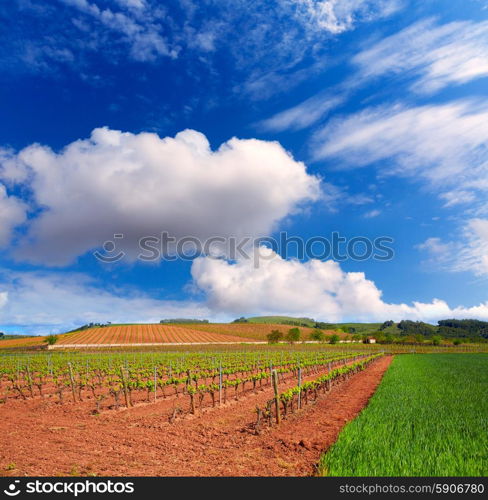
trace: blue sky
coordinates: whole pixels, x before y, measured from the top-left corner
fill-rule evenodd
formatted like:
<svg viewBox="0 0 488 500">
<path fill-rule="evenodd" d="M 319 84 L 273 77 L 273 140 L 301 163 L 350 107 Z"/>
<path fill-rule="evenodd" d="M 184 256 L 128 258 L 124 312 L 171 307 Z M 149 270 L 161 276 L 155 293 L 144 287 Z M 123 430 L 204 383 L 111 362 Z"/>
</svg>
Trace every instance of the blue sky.
<svg viewBox="0 0 488 500">
<path fill-rule="evenodd" d="M 488 2 L 480 0 L 424 1 L 390 0 L 284 0 L 264 2 L 185 1 L 119 0 L 18 0 L 1 4 L 0 87 L 1 110 L 0 133 L 0 328 L 6 332 L 55 333 L 91 321 L 155 321 L 169 317 L 204 317 L 220 321 L 255 314 L 310 315 L 323 321 L 417 319 L 434 322 L 444 317 L 488 317 L 488 98 Z M 337 262 L 273 254 L 256 268 L 252 259 L 232 259 L 224 247 L 218 257 L 203 255 L 193 261 L 140 262 L 137 241 L 143 236 L 158 236 L 163 230 L 180 237 L 275 237 L 281 230 L 304 239 L 338 233 L 345 237 L 393 237 L 394 259 Z M 126 258 L 112 264 L 101 263 L 92 254 L 116 233 L 125 235 L 116 245 Z"/>
</svg>

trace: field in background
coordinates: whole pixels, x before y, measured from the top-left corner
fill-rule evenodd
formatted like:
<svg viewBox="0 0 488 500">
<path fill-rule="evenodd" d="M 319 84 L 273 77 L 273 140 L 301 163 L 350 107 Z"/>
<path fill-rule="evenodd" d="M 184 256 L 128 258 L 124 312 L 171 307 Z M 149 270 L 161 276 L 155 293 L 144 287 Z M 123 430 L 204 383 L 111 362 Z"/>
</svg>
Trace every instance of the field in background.
<svg viewBox="0 0 488 500">
<path fill-rule="evenodd" d="M 321 460 L 322 475 L 339 476 L 480 476 L 488 474 L 488 401 L 486 397 L 488 386 L 488 354 L 447 355 L 418 356 L 410 355 L 396 357 L 375 394 L 362 414 L 343 429 L 337 442 Z"/>
<path fill-rule="evenodd" d="M 267 323 L 241 323 L 225 324 L 217 323 L 211 324 L 188 325 L 184 327 L 190 328 L 190 327 L 203 332 L 209 332 L 221 335 L 222 334 L 251 339 L 259 341 L 266 341 L 266 335 L 276 329 L 286 334 L 294 326 L 290 325 Z M 310 334 L 316 331 L 314 328 L 306 327 L 298 327 L 301 334 L 301 340 L 310 340 Z M 334 334 L 334 331 L 325 331 L 324 334 Z M 346 337 L 346 335 L 342 333 L 341 337 Z"/>
<path fill-rule="evenodd" d="M 146 350 L 151 349 L 171 349 L 171 344 L 187 344 L 185 348 L 206 348 L 205 343 L 235 343 L 238 349 L 242 342 L 266 342 L 268 334 L 273 330 L 279 330 L 286 336 L 287 332 L 296 326 L 287 324 L 267 323 L 266 320 L 286 321 L 291 318 L 274 316 L 261 318 L 249 318 L 266 321 L 258 323 L 249 322 L 241 323 L 142 324 L 112 324 L 108 326 L 96 326 L 58 335 L 55 346 L 77 346 L 73 348 L 93 348 Z M 347 343 L 348 348 L 360 351 L 373 351 L 383 350 L 388 353 L 475 352 L 488 352 L 488 344 L 467 343 L 455 346 L 451 344 L 435 346 L 426 341 L 422 344 L 405 343 L 375 344 L 370 345 L 357 341 L 353 343 Z M 23 336 L 15 339 L 0 340 L 0 351 L 35 350 L 46 348 L 46 336 L 28 337 Z M 363 334 L 370 329 L 377 328 L 379 324 L 342 323 L 332 326 L 346 330 L 349 326 Z M 317 332 L 316 328 L 300 326 L 300 346 L 304 340 L 309 342 L 311 334 Z M 321 329 L 327 338 L 336 333 L 342 341 L 353 339 L 352 335 L 339 330 L 331 330 Z M 320 345 L 329 349 L 341 349 L 345 346 L 342 342 L 335 346 L 328 343 Z M 192 343 L 196 346 L 188 345 Z"/>
<path fill-rule="evenodd" d="M 137 325 L 120 325 L 97 328 L 93 328 L 67 334 L 60 336 L 56 345 L 111 344 L 178 343 L 221 342 L 239 342 L 253 340 L 244 336 L 238 336 L 230 334 L 223 334 L 197 330 L 192 325 L 188 327 L 156 324 L 141 324 Z"/>
<path fill-rule="evenodd" d="M 21 348 L 31 348 L 40 347 L 45 345 L 44 341 L 46 337 L 41 336 L 35 337 L 29 337 L 19 336 L 19 338 L 13 339 L 0 340 L 0 349 Z"/>
<path fill-rule="evenodd" d="M 291 327 L 296 326 L 300 326 L 304 325 L 313 328 L 316 322 L 313 319 L 304 317 L 277 316 L 276 316 L 260 316 L 256 317 L 251 317 L 247 318 L 247 323 L 260 324 L 281 325 L 279 326 L 288 325 Z"/>
</svg>

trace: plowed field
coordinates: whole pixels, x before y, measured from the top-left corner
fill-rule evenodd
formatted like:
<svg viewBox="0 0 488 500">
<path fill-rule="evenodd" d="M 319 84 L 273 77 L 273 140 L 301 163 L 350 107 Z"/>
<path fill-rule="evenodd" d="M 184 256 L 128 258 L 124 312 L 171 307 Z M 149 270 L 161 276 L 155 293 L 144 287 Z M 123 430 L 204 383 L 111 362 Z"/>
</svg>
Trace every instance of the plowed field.
<svg viewBox="0 0 488 500">
<path fill-rule="evenodd" d="M 191 325 L 192 328 L 203 332 L 231 335 L 239 337 L 243 337 L 260 341 L 266 341 L 266 335 L 270 333 L 273 330 L 279 330 L 285 335 L 294 326 L 278 324 L 235 323 L 230 324 L 214 323 L 216 324 L 209 323 L 211 324 L 205 324 Z M 301 335 L 301 340 L 309 340 L 311 332 L 315 332 L 318 330 L 307 327 L 299 327 Z M 334 331 L 324 331 L 324 334 L 328 335 L 338 333 Z M 339 334 L 340 337 L 347 337 L 347 334 Z"/>
<path fill-rule="evenodd" d="M 93 328 L 64 335 L 60 337 L 56 345 L 109 344 L 141 344 L 172 343 L 196 343 L 219 342 L 240 342 L 251 339 L 233 335 L 227 335 L 219 333 L 206 332 L 186 327 L 155 324 L 142 324 L 140 325 L 130 325 L 112 326 L 97 328 Z"/>
</svg>

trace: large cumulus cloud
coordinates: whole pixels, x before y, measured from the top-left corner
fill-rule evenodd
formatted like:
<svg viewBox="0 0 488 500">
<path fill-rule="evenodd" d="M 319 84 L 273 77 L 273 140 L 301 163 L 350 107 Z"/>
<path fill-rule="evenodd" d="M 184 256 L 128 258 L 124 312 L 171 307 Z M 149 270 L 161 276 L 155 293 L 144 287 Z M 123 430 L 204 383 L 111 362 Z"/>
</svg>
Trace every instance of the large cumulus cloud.
<svg viewBox="0 0 488 500">
<path fill-rule="evenodd" d="M 121 245 L 131 259 L 139 253 L 137 242 L 143 236 L 159 236 L 163 230 L 177 238 L 192 236 L 202 240 L 217 235 L 224 237 L 264 236 L 274 229 L 277 223 L 297 210 L 302 203 L 317 199 L 320 192 L 319 179 L 308 174 L 304 164 L 295 160 L 276 142 L 232 138 L 213 152 L 205 135 L 193 130 L 185 130 L 172 137 L 161 138 L 152 132 L 135 134 L 99 127 L 93 131 L 89 139 L 74 141 L 58 153 L 43 145 L 34 144 L 19 152 L 14 159 L 18 170 L 25 176 L 24 182 L 32 193 L 32 204 L 41 213 L 31 220 L 26 237 L 17 252 L 18 257 L 36 263 L 52 265 L 65 265 L 119 233 L 125 235 Z M 10 177 L 14 177 L 11 158 Z"/>
<path fill-rule="evenodd" d="M 285 260 L 271 250 L 260 247 L 258 258 L 244 259 L 234 262 L 208 257 L 202 257 L 195 260 L 192 267 L 192 275 L 196 286 L 205 292 L 208 299 L 208 305 L 214 310 L 231 313 L 307 315 L 327 321 L 383 321 L 387 319 L 399 320 L 404 319 L 431 321 L 451 317 L 488 319 L 488 302 L 471 308 L 463 307 L 452 308 L 443 300 L 435 299 L 429 303 L 395 304 L 384 302 L 381 290 L 361 272 L 344 272 L 337 262 L 312 260 L 303 263 L 296 260 Z"/>
</svg>

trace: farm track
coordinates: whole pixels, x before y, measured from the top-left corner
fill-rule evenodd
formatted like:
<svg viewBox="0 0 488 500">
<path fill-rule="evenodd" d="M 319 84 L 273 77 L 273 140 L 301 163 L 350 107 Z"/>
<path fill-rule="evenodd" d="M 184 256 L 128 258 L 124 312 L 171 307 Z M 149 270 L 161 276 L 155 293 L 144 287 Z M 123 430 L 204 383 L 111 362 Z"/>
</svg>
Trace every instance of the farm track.
<svg viewBox="0 0 488 500">
<path fill-rule="evenodd" d="M 255 421 L 255 407 L 266 403 L 271 397 L 271 388 L 238 398 L 221 408 L 204 410 L 194 416 L 189 415 L 170 425 L 167 417 L 176 402 L 187 408 L 188 397 L 174 398 L 137 406 L 129 410 L 109 411 L 97 416 L 88 414 L 93 402 L 59 405 L 50 400 L 12 401 L 0 409 L 0 417 L 5 424 L 0 442 L 0 475 L 87 475 L 224 476 L 292 476 L 313 474 L 321 453 L 333 443 L 344 424 L 356 416 L 371 397 L 392 359 L 387 356 L 376 361 L 363 372 L 357 374 L 333 388 L 331 392 L 283 422 L 279 428 L 264 428 L 260 437 L 253 434 L 250 424 Z M 296 382 L 292 380 L 280 385 L 280 390 L 293 386 Z M 7 472 L 5 468 L 10 464 L 15 464 L 15 468 Z M 317 378 L 317 373 L 306 378 Z"/>
</svg>

